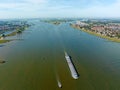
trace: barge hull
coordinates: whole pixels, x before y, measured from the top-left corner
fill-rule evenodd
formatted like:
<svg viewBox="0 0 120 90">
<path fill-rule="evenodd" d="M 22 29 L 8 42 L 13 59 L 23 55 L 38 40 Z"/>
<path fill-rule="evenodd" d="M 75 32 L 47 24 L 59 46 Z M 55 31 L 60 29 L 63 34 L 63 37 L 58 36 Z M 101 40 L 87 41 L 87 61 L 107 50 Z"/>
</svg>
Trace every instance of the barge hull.
<svg viewBox="0 0 120 90">
<path fill-rule="evenodd" d="M 78 79 L 78 74 L 75 68 L 75 66 L 74 66 L 72 61 L 69 55 L 65 52 L 65 57 L 69 67 L 71 74 L 74 79 Z"/>
</svg>

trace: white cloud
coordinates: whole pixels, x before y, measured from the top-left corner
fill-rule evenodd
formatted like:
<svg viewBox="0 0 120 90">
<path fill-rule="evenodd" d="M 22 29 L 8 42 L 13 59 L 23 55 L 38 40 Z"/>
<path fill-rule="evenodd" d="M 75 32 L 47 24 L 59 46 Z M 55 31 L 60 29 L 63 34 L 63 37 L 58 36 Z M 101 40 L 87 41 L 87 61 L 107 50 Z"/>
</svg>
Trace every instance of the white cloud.
<svg viewBox="0 0 120 90">
<path fill-rule="evenodd" d="M 120 5 L 120 0 L 117 0 L 116 2 L 110 5 L 103 5 L 100 3 L 96 3 L 98 4 L 85 8 L 80 9 L 82 8 L 72 9 L 70 10 L 72 11 L 68 10 L 66 10 L 70 13 L 73 13 L 71 12 L 76 13 L 73 15 L 80 17 L 117 17 L 115 18 L 120 17 L 120 11 L 119 13 Z"/>
<path fill-rule="evenodd" d="M 30 8 L 35 8 L 33 7 L 39 6 L 39 7 L 47 2 L 45 1 L 47 0 L 23 0 L 23 2 L 22 3 L 16 2 L 14 2 L 10 3 L 12 2 L 8 3 L 9 2 L 5 3 L 6 2 L 2 3 L 4 2 L 0 3 L 0 9 L 7 9 L 5 8 L 12 9 L 16 9 L 20 7 L 22 8 L 25 7 L 27 8 L 28 6 L 28 10 Z"/>
<path fill-rule="evenodd" d="M 25 0 L 26 2 L 34 4 L 42 4 L 48 2 L 45 0 Z"/>
<path fill-rule="evenodd" d="M 26 5 L 25 4 L 17 3 L 5 3 L 7 4 L 3 3 L 0 3 L 0 9 L 9 8 L 7 9 L 11 8 L 9 9 L 14 8 L 12 9 L 22 6 Z"/>
<path fill-rule="evenodd" d="M 11 1 L 13 2 L 7 3 L 0 2 L 0 17 L 10 17 L 8 16 L 14 17 L 18 17 L 22 16 L 23 17 L 36 17 L 43 16 L 47 16 L 65 17 L 63 16 L 68 17 L 116 17 L 120 16 L 119 7 L 120 9 L 120 0 L 117 0 L 116 2 L 109 4 L 106 5 L 101 2 L 100 2 L 97 0 L 92 0 L 90 1 L 95 2 L 90 5 L 91 6 L 87 5 L 87 4 L 91 4 L 86 1 L 88 0 L 82 0 L 80 1 L 76 0 L 77 2 L 73 3 L 73 5 L 68 1 L 69 2 L 62 0 L 57 2 L 57 0 L 54 1 L 55 3 L 52 2 L 52 0 L 21 0 L 17 1 L 17 0 L 14 2 L 14 0 Z M 80 2 L 86 3 L 84 6 L 84 7 L 79 6 Z M 11 0 L 6 0 L 9 1 Z M 61 2 L 63 3 L 58 3 Z M 73 0 L 69 0 L 71 1 Z M 8 10 L 5 10 L 6 9 Z"/>
<path fill-rule="evenodd" d="M 34 17 L 38 16 L 38 9 L 43 8 L 45 4 L 46 2 L 47 4 L 47 0 L 24 0 L 20 2 L 19 1 L 17 2 L 9 2 L 11 3 L 5 2 L 0 2 L 0 18 L 13 18 L 11 17 L 15 18 L 19 17 L 17 18 L 22 17 Z"/>
</svg>

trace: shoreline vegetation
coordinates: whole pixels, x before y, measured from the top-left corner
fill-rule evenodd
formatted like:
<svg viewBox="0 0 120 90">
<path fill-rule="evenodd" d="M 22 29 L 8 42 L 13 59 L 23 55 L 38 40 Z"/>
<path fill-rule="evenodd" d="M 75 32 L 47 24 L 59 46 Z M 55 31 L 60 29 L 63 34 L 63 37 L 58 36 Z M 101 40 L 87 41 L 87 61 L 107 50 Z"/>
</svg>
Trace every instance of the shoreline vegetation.
<svg viewBox="0 0 120 90">
<path fill-rule="evenodd" d="M 58 20 L 47 20 L 44 22 L 56 25 L 60 25 L 60 24 L 64 22 L 62 21 L 58 21 L 60 20 L 56 21 Z"/>
<path fill-rule="evenodd" d="M 5 39 L 6 37 L 15 36 L 16 34 L 20 34 L 21 33 L 29 27 L 29 25 L 26 26 L 21 27 L 23 28 L 18 28 L 14 31 L 10 33 L 5 35 L 6 34 L 2 34 L 0 37 L 0 44 L 5 43 L 12 41 L 14 40 Z"/>
<path fill-rule="evenodd" d="M 56 25 L 59 25 L 63 23 L 72 21 L 74 20 L 67 19 L 63 20 L 65 19 L 54 19 L 56 20 L 52 19 L 54 20 L 45 20 L 44 22 Z"/>
<path fill-rule="evenodd" d="M 12 38 L 12 40 L 6 37 L 15 36 L 16 34 L 20 34 L 30 26 L 31 26 L 27 21 L 21 20 L 6 20 L 8 21 L 4 20 L 6 21 L 2 20 L 4 21 L 0 21 L 0 44 L 3 43 L 9 42 L 14 40 Z"/>
<path fill-rule="evenodd" d="M 97 36 L 101 38 L 109 40 L 113 42 L 117 42 L 120 43 L 120 39 L 116 37 L 111 37 L 99 34 L 95 32 L 91 31 L 90 30 L 85 28 L 81 28 L 75 24 L 70 24 L 70 26 L 74 28 L 85 32 L 92 35 Z"/>
<path fill-rule="evenodd" d="M 62 23 L 58 21 L 49 21 L 48 23 L 56 25 L 60 25 Z"/>
<path fill-rule="evenodd" d="M 13 40 L 0 40 L 0 44 L 5 43 L 12 41 Z"/>
</svg>

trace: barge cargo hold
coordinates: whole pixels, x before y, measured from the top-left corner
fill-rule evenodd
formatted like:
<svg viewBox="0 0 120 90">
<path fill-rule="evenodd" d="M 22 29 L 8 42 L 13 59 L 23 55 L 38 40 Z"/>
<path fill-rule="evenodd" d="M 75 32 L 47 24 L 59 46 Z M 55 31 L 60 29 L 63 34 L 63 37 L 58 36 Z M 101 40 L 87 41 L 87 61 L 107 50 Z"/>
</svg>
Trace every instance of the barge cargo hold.
<svg viewBox="0 0 120 90">
<path fill-rule="evenodd" d="M 74 66 L 72 61 L 70 57 L 67 53 L 66 51 L 65 53 L 65 57 L 69 67 L 71 74 L 74 79 L 78 79 L 79 76 L 75 68 L 75 66 Z"/>
</svg>

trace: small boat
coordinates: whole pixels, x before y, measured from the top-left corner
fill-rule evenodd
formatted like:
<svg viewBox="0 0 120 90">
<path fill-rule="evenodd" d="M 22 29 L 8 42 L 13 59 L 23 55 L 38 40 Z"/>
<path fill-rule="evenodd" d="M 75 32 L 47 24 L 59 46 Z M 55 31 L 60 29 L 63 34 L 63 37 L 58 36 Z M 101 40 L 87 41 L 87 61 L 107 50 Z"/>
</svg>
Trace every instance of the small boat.
<svg viewBox="0 0 120 90">
<path fill-rule="evenodd" d="M 62 85 L 60 81 L 58 80 L 57 79 L 58 85 L 59 86 L 57 87 L 62 88 Z"/>
</svg>

